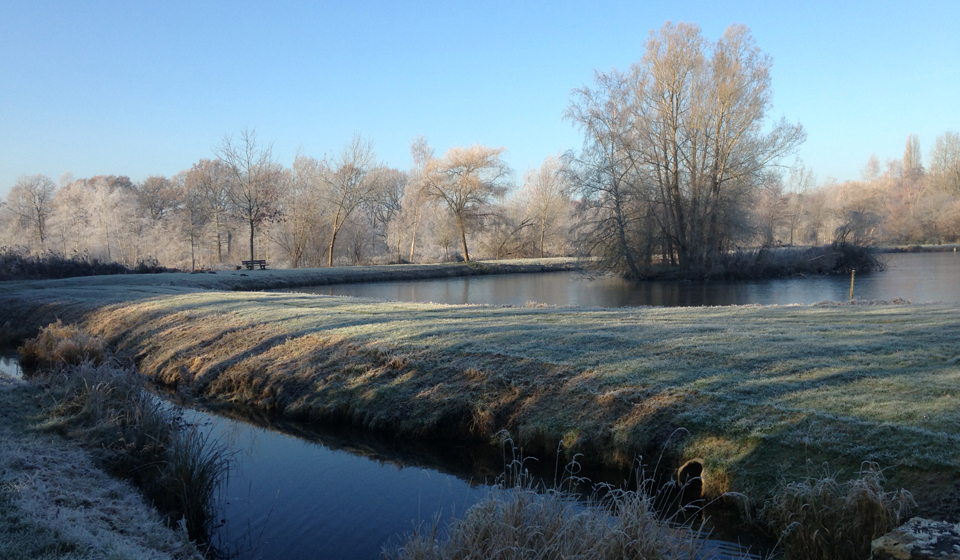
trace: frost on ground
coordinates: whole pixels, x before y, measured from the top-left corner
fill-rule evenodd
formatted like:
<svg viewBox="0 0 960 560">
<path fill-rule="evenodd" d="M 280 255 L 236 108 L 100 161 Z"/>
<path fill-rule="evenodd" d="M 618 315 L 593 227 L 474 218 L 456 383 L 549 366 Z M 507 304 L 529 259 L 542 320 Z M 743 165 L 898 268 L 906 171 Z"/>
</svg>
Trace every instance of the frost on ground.
<svg viewBox="0 0 960 560">
<path fill-rule="evenodd" d="M 638 456 L 665 458 L 673 466 L 695 459 L 703 465 L 703 493 L 710 498 L 735 490 L 761 502 L 781 477 L 794 481 L 812 475 L 824 463 L 850 477 L 868 460 L 882 466 L 891 485 L 911 490 L 924 512 L 956 517 L 960 506 L 940 497 L 960 493 L 960 360 L 956 344 L 960 321 L 957 304 L 905 304 L 602 309 L 462 306 L 390 302 L 289 293 L 210 291 L 200 286 L 94 285 L 57 281 L 31 287 L 0 286 L 0 307 L 11 317 L 30 317 L 35 329 L 59 318 L 80 324 L 138 366 L 144 374 L 184 392 L 241 408 L 254 408 L 301 420 L 342 422 L 410 438 L 450 438 L 488 441 L 505 428 L 530 453 L 553 454 L 559 441 L 567 459 L 579 453 L 587 464 L 629 468 Z"/>
<path fill-rule="evenodd" d="M 34 433 L 29 426 L 30 418 L 38 413 L 35 390 L 26 383 L 0 375 L 0 514 L 0 558 L 9 559 L 198 559 L 202 558 L 183 535 L 166 527 L 156 512 L 146 504 L 134 488 L 128 484 L 114 479 L 94 467 L 89 456 L 73 444 L 57 436 Z"/>
</svg>

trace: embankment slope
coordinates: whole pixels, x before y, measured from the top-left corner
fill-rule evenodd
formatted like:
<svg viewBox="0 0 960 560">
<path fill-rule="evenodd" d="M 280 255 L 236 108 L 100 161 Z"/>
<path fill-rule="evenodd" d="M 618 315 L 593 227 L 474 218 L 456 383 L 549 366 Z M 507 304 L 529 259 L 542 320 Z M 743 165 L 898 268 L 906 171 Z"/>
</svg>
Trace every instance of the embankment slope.
<svg viewBox="0 0 960 560">
<path fill-rule="evenodd" d="M 505 428 L 530 452 L 551 453 L 562 440 L 566 454 L 583 453 L 583 462 L 628 467 L 640 453 L 652 462 L 666 448 L 666 462 L 675 466 L 692 459 L 703 461 L 706 494 L 740 490 L 757 500 L 768 494 L 780 476 L 790 480 L 823 473 L 823 462 L 852 476 L 863 460 L 889 467 L 890 481 L 914 491 L 927 515 L 956 515 L 960 482 L 960 346 L 960 305 L 837 305 L 760 307 L 588 309 L 461 306 L 402 303 L 299 294 L 214 291 L 191 286 L 147 285 L 101 286 L 93 284 L 0 289 L 4 321 L 42 322 L 56 316 L 81 323 L 139 364 L 143 373 L 165 383 L 177 383 L 201 397 L 240 408 L 255 407 L 294 418 L 355 424 L 404 437 L 489 439 Z"/>
</svg>

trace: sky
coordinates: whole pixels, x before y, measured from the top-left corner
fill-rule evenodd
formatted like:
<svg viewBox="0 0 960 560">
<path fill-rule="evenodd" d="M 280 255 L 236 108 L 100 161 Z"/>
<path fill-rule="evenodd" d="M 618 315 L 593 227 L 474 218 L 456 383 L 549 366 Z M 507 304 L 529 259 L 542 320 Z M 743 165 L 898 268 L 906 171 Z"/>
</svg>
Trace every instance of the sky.
<svg viewBox="0 0 960 560">
<path fill-rule="evenodd" d="M 221 139 L 252 128 L 281 164 L 290 165 L 298 152 L 316 158 L 335 155 L 357 134 L 373 142 L 379 161 L 402 170 L 411 167 L 410 141 L 423 134 L 440 156 L 450 147 L 480 144 L 504 148 L 518 179 L 549 156 L 583 145 L 576 127 L 562 118 L 573 89 L 592 83 L 594 71 L 624 70 L 641 58 L 648 35 L 668 21 L 697 23 L 708 40 L 715 41 L 731 23 L 748 25 L 760 49 L 772 57 L 773 117 L 803 124 L 808 138 L 795 155 L 822 181 L 858 179 L 869 157 L 900 159 L 908 134 L 918 133 L 926 158 L 938 134 L 960 130 L 960 3 L 955 0 L 906 2 L 776 1 L 647 1 L 537 2 L 501 1 L 187 2 L 4 0 L 0 5 L 0 196 L 5 196 L 20 175 L 44 174 L 56 181 L 67 171 L 76 179 L 101 174 L 126 175 L 138 182 L 151 175 L 173 175 L 208 157 Z"/>
</svg>

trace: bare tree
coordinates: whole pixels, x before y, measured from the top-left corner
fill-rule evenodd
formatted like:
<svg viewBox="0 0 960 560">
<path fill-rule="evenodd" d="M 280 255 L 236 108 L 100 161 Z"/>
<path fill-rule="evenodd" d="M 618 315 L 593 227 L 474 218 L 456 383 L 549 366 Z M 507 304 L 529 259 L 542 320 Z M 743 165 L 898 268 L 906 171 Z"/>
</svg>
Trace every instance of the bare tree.
<svg viewBox="0 0 960 560">
<path fill-rule="evenodd" d="M 190 248 L 191 270 L 197 270 L 197 246 L 203 230 L 211 218 L 207 204 L 205 186 L 201 176 L 192 173 L 192 169 L 181 175 L 182 185 L 179 224 L 181 231 L 186 234 L 189 240 Z"/>
<path fill-rule="evenodd" d="M 917 134 L 911 132 L 908 136 L 905 146 L 903 158 L 903 175 L 922 175 L 923 173 L 921 145 Z"/>
<path fill-rule="evenodd" d="M 738 233 L 747 233 L 743 219 L 754 193 L 762 186 L 770 166 L 789 153 L 805 138 L 802 127 L 781 121 L 768 128 L 766 115 L 771 106 L 770 59 L 758 49 L 746 26 L 732 25 L 715 44 L 708 44 L 695 24 L 667 24 L 648 39 L 645 55 L 627 74 L 614 73 L 596 75 L 597 89 L 579 89 L 567 114 L 585 133 L 585 145 L 575 169 L 580 189 L 595 193 L 594 200 L 609 200 L 617 237 L 612 246 L 618 250 L 621 271 L 639 276 L 638 255 L 645 259 L 656 242 L 666 248 L 664 256 L 689 271 L 700 272 L 729 247 Z M 599 216 L 609 215 L 601 205 Z"/>
<path fill-rule="evenodd" d="M 231 207 L 231 194 L 233 190 L 232 171 L 227 164 L 220 160 L 201 159 L 198 163 L 194 164 L 187 173 L 186 179 L 191 195 L 195 197 L 195 201 L 202 203 L 202 208 L 208 216 L 208 221 L 212 224 L 217 258 L 217 262 L 222 263 L 224 239 L 227 235 L 226 229 Z"/>
<path fill-rule="evenodd" d="M 277 242 L 287 254 L 292 268 L 299 268 L 312 244 L 321 235 L 320 231 L 328 218 L 328 213 L 321 200 L 322 176 L 325 170 L 322 162 L 301 154 L 295 158 L 292 168 L 286 171 L 282 179 L 286 183 L 280 203 L 283 210 L 284 218 L 278 229 Z"/>
<path fill-rule="evenodd" d="M 150 176 L 136 186 L 137 202 L 140 207 L 148 218 L 155 222 L 159 222 L 177 209 L 178 205 L 182 203 L 181 194 L 178 190 L 178 186 L 165 177 L 161 176 Z"/>
<path fill-rule="evenodd" d="M 550 156 L 546 159 L 537 171 L 531 171 L 526 174 L 524 180 L 524 190 L 529 213 L 538 231 L 538 244 L 539 254 L 541 258 L 545 257 L 545 241 L 548 231 L 557 221 L 561 214 L 569 205 L 569 199 L 567 195 L 569 188 L 566 183 L 567 176 L 563 171 L 559 158 Z"/>
<path fill-rule="evenodd" d="M 8 206 L 14 212 L 23 228 L 31 231 L 35 236 L 42 251 L 47 237 L 47 223 L 52 211 L 56 187 L 52 180 L 45 176 L 37 175 L 19 177 L 8 195 Z"/>
<path fill-rule="evenodd" d="M 947 132 L 937 137 L 931 153 L 930 174 L 937 188 L 943 191 L 960 196 L 960 134 L 953 132 Z"/>
<path fill-rule="evenodd" d="M 217 156 L 227 167 L 232 179 L 232 187 L 228 193 L 233 214 L 249 225 L 250 261 L 255 259 L 254 243 L 258 228 L 266 222 L 278 217 L 277 203 L 280 195 L 278 182 L 280 169 L 273 159 L 271 145 L 263 146 L 258 144 L 255 131 L 246 128 L 241 131 L 239 140 L 235 143 L 229 135 L 222 138 L 220 145 L 213 150 Z"/>
<path fill-rule="evenodd" d="M 366 213 L 369 217 L 374 235 L 389 249 L 388 236 L 390 223 L 395 223 L 395 218 L 401 213 L 406 187 L 409 181 L 408 174 L 397 169 L 382 166 L 373 169 L 368 179 L 377 185 L 368 201 L 364 203 Z M 399 261 L 401 237 L 398 234 L 396 248 L 398 261 Z"/>
<path fill-rule="evenodd" d="M 417 235 L 423 216 L 425 205 L 427 201 L 427 191 L 424 187 L 423 174 L 426 164 L 433 159 L 434 151 L 429 145 L 426 138 L 421 135 L 415 138 L 411 144 L 410 150 L 413 161 L 413 167 L 410 188 L 405 190 L 404 208 L 408 209 L 410 233 L 411 237 L 409 255 L 409 262 L 414 262 L 414 258 Z"/>
<path fill-rule="evenodd" d="M 326 199 L 331 208 L 332 221 L 328 257 L 328 266 L 333 267 L 335 244 L 339 233 L 353 212 L 364 203 L 374 198 L 377 191 L 382 185 L 373 177 L 367 177 L 375 165 L 375 158 L 371 143 L 356 135 L 326 170 L 322 177 L 326 187 Z"/>
<path fill-rule="evenodd" d="M 434 200 L 443 201 L 452 213 L 459 233 L 464 260 L 470 262 L 466 236 L 471 223 L 494 197 L 503 195 L 507 189 L 510 169 L 500 158 L 505 149 L 475 145 L 469 148 L 455 147 L 450 149 L 442 159 L 429 161 L 423 172 L 423 184 L 428 196 Z"/>
<path fill-rule="evenodd" d="M 85 181 L 79 179 L 64 186 L 55 194 L 53 208 L 55 221 L 58 225 L 62 235 L 62 249 L 65 256 L 68 252 L 67 239 L 71 240 L 72 250 L 77 254 L 81 253 L 85 244 L 89 242 L 87 232 L 92 219 L 89 198 L 90 193 Z"/>
<path fill-rule="evenodd" d="M 798 162 L 790 171 L 787 183 L 788 195 L 787 211 L 789 216 L 790 227 L 789 238 L 789 245 L 794 245 L 801 217 L 804 211 L 807 194 L 814 188 L 816 180 L 812 172 L 803 164 Z M 871 163 L 878 165 L 876 157 L 872 155 Z"/>
</svg>

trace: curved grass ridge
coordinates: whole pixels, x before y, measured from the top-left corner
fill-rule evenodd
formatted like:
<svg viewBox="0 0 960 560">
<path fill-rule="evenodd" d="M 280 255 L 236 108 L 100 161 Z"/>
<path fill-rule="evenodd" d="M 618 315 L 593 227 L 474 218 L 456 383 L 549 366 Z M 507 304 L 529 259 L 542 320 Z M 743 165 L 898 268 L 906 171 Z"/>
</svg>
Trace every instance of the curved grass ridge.
<svg viewBox="0 0 960 560">
<path fill-rule="evenodd" d="M 890 483 L 911 489 L 925 514 L 958 515 L 957 506 L 937 499 L 960 488 L 960 406 L 960 360 L 954 339 L 960 323 L 957 305 L 892 305 L 605 309 L 460 306 L 382 302 L 301 294 L 206 292 L 193 289 L 141 286 L 134 288 L 79 286 L 17 292 L 0 300 L 19 316 L 49 317 L 55 312 L 106 338 L 109 346 L 136 360 L 143 374 L 237 408 L 251 407 L 294 418 L 349 423 L 403 437 L 489 439 L 505 427 L 529 452 L 549 454 L 561 440 L 567 454 L 584 453 L 586 463 L 629 468 L 635 456 L 657 454 L 679 426 L 691 435 L 670 441 L 665 457 L 674 467 L 694 458 L 703 460 L 704 493 L 710 498 L 731 490 L 747 493 L 757 504 L 770 495 L 780 475 L 795 481 L 807 475 L 806 464 L 827 462 L 851 478 L 865 459 L 889 467 Z"/>
</svg>

